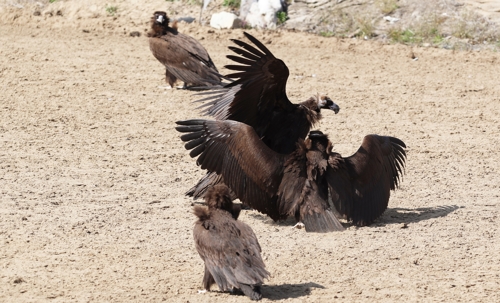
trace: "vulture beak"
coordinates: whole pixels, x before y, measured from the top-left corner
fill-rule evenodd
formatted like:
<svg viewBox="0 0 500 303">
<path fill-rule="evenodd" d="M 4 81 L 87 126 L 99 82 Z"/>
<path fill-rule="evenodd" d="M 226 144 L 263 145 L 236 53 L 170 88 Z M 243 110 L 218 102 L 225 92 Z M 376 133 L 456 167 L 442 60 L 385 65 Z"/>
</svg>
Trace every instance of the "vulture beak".
<svg viewBox="0 0 500 303">
<path fill-rule="evenodd" d="M 337 104 L 333 102 L 330 98 L 326 97 L 325 102 L 326 100 L 326 103 L 324 107 L 334 111 L 336 115 L 339 112 L 340 108 Z"/>
<path fill-rule="evenodd" d="M 333 104 L 329 105 L 329 109 L 333 110 L 335 113 L 336 115 L 339 112 L 340 108 L 337 104 L 332 101 L 332 103 Z"/>
<path fill-rule="evenodd" d="M 161 24 L 163 24 L 164 20 L 164 16 L 162 15 L 158 15 L 156 21 Z"/>
</svg>

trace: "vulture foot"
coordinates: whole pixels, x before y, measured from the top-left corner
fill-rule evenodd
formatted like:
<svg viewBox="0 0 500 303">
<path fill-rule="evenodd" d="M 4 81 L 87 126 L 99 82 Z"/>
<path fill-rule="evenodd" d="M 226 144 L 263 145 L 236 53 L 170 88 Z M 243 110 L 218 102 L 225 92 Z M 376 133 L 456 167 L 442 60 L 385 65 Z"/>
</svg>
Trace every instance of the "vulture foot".
<svg viewBox="0 0 500 303">
<path fill-rule="evenodd" d="M 304 223 L 300 222 L 299 222 L 292 227 L 292 228 L 299 229 L 305 228 L 305 227 Z"/>
</svg>

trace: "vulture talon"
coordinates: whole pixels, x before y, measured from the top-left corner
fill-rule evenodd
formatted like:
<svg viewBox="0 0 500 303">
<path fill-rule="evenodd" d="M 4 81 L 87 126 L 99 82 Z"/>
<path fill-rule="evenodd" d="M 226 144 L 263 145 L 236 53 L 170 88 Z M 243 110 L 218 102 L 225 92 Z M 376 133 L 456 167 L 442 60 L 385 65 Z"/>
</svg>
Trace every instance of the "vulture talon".
<svg viewBox="0 0 500 303">
<path fill-rule="evenodd" d="M 297 223 L 291 228 L 296 229 L 300 229 L 305 228 L 305 227 L 304 223 L 300 222 Z"/>
</svg>

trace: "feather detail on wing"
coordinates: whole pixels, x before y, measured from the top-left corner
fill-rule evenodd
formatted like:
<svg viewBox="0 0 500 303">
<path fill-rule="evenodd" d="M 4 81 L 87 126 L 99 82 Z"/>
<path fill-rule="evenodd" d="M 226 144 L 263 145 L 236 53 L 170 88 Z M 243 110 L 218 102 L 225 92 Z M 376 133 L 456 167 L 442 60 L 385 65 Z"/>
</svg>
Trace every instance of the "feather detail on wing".
<svg viewBox="0 0 500 303">
<path fill-rule="evenodd" d="M 193 38 L 180 33 L 174 34 L 169 32 L 164 36 L 149 39 L 150 48 L 154 56 L 167 68 L 168 72 L 185 83 L 196 85 L 215 85 L 220 83 L 220 79 L 217 75 L 217 70 L 207 51 Z"/>
<path fill-rule="evenodd" d="M 282 175 L 283 164 L 285 156 L 274 152 L 264 144 L 256 134 L 253 128 L 245 124 L 229 120 L 222 121 L 196 120 L 178 121 L 176 129 L 180 132 L 187 133 L 180 138 L 186 142 L 185 146 L 190 152 L 191 157 L 197 157 L 197 163 L 203 169 L 222 175 L 224 183 L 236 194 L 239 199 L 255 209 L 267 214 L 276 220 L 281 218 L 276 208 L 275 197 Z"/>
<path fill-rule="evenodd" d="M 295 108 L 286 95 L 286 83 L 290 72 L 284 62 L 277 58 L 259 41 L 248 33 L 243 33 L 255 46 L 239 40 L 231 40 L 239 46 L 228 48 L 240 56 L 230 55 L 226 56 L 237 64 L 229 65 L 225 67 L 236 72 L 226 75 L 235 81 L 225 85 L 223 89 L 199 101 L 207 101 L 204 113 L 213 116 L 218 119 L 225 119 L 238 121 L 252 126 L 258 134 L 262 135 L 271 120 L 274 111 L 291 111 Z"/>
<path fill-rule="evenodd" d="M 327 179 L 332 200 L 338 212 L 356 225 L 361 226 L 369 225 L 383 213 L 387 208 L 390 195 L 390 190 L 394 190 L 398 185 L 404 170 L 406 155 L 405 150 L 406 146 L 403 141 L 393 137 L 369 135 L 364 138 L 361 146 L 355 154 L 344 159 L 337 154 L 331 153 L 329 161 L 329 167 L 327 171 Z"/>
</svg>

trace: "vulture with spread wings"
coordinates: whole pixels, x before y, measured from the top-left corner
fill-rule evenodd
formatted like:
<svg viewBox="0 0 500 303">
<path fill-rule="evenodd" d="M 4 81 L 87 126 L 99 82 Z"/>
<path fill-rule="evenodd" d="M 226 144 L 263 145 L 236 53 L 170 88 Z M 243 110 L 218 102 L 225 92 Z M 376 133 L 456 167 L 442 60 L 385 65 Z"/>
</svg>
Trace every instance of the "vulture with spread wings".
<svg viewBox="0 0 500 303">
<path fill-rule="evenodd" d="M 406 156 L 404 142 L 394 137 L 371 135 L 366 136 L 357 152 L 351 156 L 345 158 L 332 151 L 332 145 L 327 136 L 319 131 L 311 131 L 306 140 L 299 140 L 294 151 L 289 154 L 281 154 L 274 151 L 261 140 L 253 128 L 243 123 L 229 120 L 188 120 L 178 122 L 177 130 L 185 134 L 181 136 L 181 140 L 187 142 L 185 146 L 190 152 L 191 157 L 197 157 L 197 163 L 202 168 L 221 176 L 225 184 L 235 193 L 238 198 L 257 210 L 266 214 L 276 221 L 292 216 L 305 225 L 306 231 L 323 232 L 342 230 L 342 226 L 332 211 L 328 202 L 329 194 L 332 199 L 336 210 L 348 220 L 359 226 L 369 225 L 386 210 L 391 190 L 395 189 L 403 172 Z"/>
<path fill-rule="evenodd" d="M 204 108 L 203 113 L 220 120 L 232 120 L 242 122 L 254 128 L 259 138 L 270 148 L 276 152 L 286 154 L 293 152 L 299 139 L 305 139 L 311 128 L 315 124 L 321 119 L 321 109 L 328 109 L 338 113 L 340 107 L 327 96 L 320 94 L 316 94 L 305 101 L 297 104 L 291 103 L 286 94 L 286 85 L 289 74 L 288 68 L 283 61 L 275 57 L 261 42 L 251 35 L 245 32 L 245 36 L 252 42 L 254 46 L 239 40 L 231 40 L 240 47 L 229 46 L 229 49 L 240 56 L 230 55 L 226 57 L 241 65 L 228 65 L 224 67 L 237 72 L 226 75 L 225 78 L 232 80 L 232 82 L 212 91 L 200 94 L 209 96 L 196 102 L 207 102 L 199 107 Z M 222 178 L 214 173 L 208 173 L 192 188 L 186 194 L 195 198 L 203 197 L 205 190 L 214 184 L 222 182 Z"/>
<path fill-rule="evenodd" d="M 232 291 L 239 289 L 253 300 L 260 300 L 262 296 L 260 290 L 263 280 L 269 276 L 260 254 L 261 250 L 258 240 L 251 228 L 246 224 L 237 220 L 239 213 L 239 209 L 233 205 L 227 186 L 223 185 L 218 185 L 209 189 L 205 197 L 208 208 L 201 206 L 195 206 L 194 212 L 198 219 L 195 225 L 193 234 L 196 248 L 205 265 L 205 271 L 203 279 L 203 287 L 208 291 L 215 282 L 221 291 Z"/>
<path fill-rule="evenodd" d="M 214 86 L 220 84 L 220 78 L 217 73 L 218 72 L 208 53 L 205 49 L 196 39 L 178 32 L 176 21 L 170 28 L 169 21 L 166 12 L 158 11 L 154 13 L 151 22 L 151 31 L 148 33 L 150 49 L 156 59 L 164 65 L 166 69 L 166 80 L 172 88 L 177 79 L 184 81 L 184 88 Z"/>
</svg>

